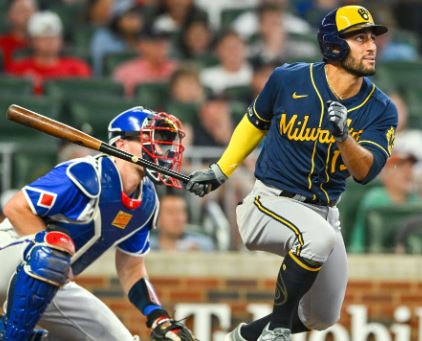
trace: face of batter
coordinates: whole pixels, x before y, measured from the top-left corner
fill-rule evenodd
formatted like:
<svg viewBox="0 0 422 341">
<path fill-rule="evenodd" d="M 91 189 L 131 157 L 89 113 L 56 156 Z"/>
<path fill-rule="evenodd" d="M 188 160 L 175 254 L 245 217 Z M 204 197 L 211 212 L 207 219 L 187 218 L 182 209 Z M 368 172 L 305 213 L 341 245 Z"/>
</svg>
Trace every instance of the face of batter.
<svg viewBox="0 0 422 341">
<path fill-rule="evenodd" d="M 376 60 L 376 54 L 377 48 L 375 42 L 376 37 L 370 29 L 365 31 L 361 31 L 345 38 L 350 48 L 350 51 L 346 58 L 341 62 L 341 66 L 346 70 L 352 74 L 359 77 L 373 75 L 375 74 Z"/>
</svg>

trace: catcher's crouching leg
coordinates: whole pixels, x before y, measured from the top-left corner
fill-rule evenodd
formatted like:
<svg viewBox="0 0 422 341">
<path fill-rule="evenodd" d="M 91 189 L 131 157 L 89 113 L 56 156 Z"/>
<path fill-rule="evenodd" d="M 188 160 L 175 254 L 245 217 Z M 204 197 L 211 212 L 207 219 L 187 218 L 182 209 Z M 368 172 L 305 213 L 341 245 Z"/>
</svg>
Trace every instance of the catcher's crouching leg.
<svg viewBox="0 0 422 341">
<path fill-rule="evenodd" d="M 30 340 L 34 335 L 33 329 L 46 308 L 53 298 L 60 286 L 66 283 L 70 271 L 71 257 L 74 253 L 75 249 L 73 242 L 69 236 L 64 233 L 56 231 L 49 232 L 43 231 L 36 234 L 34 239 L 25 250 L 22 263 L 18 266 L 16 272 L 12 278 L 8 294 L 7 312 L 3 319 L 4 328 L 3 335 L 0 335 L 0 340 L 9 341 L 25 341 Z"/>
</svg>

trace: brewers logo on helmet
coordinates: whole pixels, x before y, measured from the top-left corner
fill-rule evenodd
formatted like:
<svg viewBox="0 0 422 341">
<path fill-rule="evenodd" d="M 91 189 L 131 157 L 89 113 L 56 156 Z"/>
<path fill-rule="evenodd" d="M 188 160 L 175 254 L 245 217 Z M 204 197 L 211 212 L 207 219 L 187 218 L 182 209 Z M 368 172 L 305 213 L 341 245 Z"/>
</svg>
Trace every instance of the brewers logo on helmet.
<svg viewBox="0 0 422 341">
<path fill-rule="evenodd" d="M 340 7 L 332 11 L 325 16 L 320 26 L 318 34 L 318 40 L 323 57 L 325 61 L 331 60 L 338 61 L 345 59 L 349 51 L 349 46 L 344 38 L 347 34 L 365 29 L 370 28 L 375 35 L 380 35 L 385 33 L 389 30 L 384 26 L 376 25 L 370 12 L 362 6 L 353 5 Z"/>
</svg>

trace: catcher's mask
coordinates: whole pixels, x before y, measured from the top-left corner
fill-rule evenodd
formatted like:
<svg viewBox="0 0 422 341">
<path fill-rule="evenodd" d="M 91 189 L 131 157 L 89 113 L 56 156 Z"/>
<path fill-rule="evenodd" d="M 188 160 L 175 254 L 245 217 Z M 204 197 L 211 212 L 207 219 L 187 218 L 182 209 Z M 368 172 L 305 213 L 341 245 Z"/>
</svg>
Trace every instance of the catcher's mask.
<svg viewBox="0 0 422 341">
<path fill-rule="evenodd" d="M 122 113 L 110 122 L 108 129 L 109 133 L 109 143 L 113 144 L 119 139 L 123 139 L 136 140 L 140 141 L 142 148 L 142 153 L 141 157 L 155 164 L 177 172 L 181 169 L 184 147 L 181 141 L 185 135 L 181 123 L 175 116 L 162 112 L 158 113 L 141 107 L 134 107 Z M 150 169 L 146 168 L 146 173 L 154 182 L 163 184 L 170 187 L 180 188 L 182 187 L 179 181 L 173 178 Z"/>
</svg>

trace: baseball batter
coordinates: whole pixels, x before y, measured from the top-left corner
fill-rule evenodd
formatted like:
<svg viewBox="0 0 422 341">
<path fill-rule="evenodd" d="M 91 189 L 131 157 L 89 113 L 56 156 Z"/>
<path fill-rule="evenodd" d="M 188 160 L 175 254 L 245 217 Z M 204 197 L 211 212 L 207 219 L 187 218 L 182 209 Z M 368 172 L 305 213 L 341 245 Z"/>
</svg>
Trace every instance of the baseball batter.
<svg viewBox="0 0 422 341">
<path fill-rule="evenodd" d="M 249 108 L 246 115 L 236 128 L 228 146 L 219 161 L 208 169 L 192 173 L 187 189 L 201 196 L 215 189 L 225 181 L 248 154 L 262 141 L 262 148 L 255 169 L 256 183 L 252 191 L 237 208 L 238 225 L 242 239 L 248 249 L 268 251 L 284 257 L 277 279 L 272 314 L 248 324 L 242 324 L 226 336 L 227 340 L 289 341 L 291 334 L 315 329 L 322 330 L 334 324 L 339 318 L 347 282 L 347 256 L 340 230 L 339 215 L 336 205 L 345 189 L 345 180 L 350 176 L 360 184 L 366 184 L 380 172 L 392 150 L 397 119 L 396 109 L 388 97 L 366 77 L 375 73 L 376 37 L 386 32 L 388 28 L 375 24 L 368 10 L 360 6 L 344 6 L 330 12 L 321 23 L 318 36 L 324 62 L 286 64 L 274 70 L 263 90 Z"/>
<path fill-rule="evenodd" d="M 73 160 L 60 164 L 45 175 L 24 187 L 3 209 L 7 219 L 0 232 L 0 262 L 2 266 L 0 288 L 4 293 L 8 285 L 7 309 L 4 316 L 0 318 L 0 340 L 9 341 L 37 340 L 44 334 L 43 330 L 33 330 L 37 323 L 48 330 L 47 340 L 88 340 L 127 341 L 135 339 L 116 316 L 96 297 L 72 281 L 72 277 L 81 273 L 108 249 L 116 245 L 116 268 L 120 282 L 129 299 L 146 317 L 154 340 L 194 340 L 186 326 L 171 319 L 160 303 L 148 278 L 143 256 L 149 251 L 149 234 L 155 223 L 158 211 L 158 201 L 153 181 L 173 187 L 181 187 L 177 181 L 131 163 L 103 155 Z M 119 114 L 109 125 L 109 142 L 122 150 L 175 170 L 179 170 L 183 149 L 181 142 L 183 132 L 179 121 L 173 116 L 163 113 L 158 114 L 142 107 L 136 107 Z"/>
</svg>

